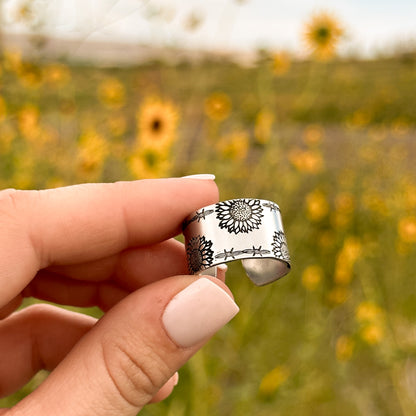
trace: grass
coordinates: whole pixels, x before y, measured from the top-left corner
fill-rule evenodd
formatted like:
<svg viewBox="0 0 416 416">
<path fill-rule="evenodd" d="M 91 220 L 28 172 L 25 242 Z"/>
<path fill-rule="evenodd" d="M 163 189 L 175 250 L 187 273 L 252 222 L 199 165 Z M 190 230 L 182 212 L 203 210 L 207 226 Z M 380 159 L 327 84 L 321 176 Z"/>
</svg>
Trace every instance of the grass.
<svg viewBox="0 0 416 416">
<path fill-rule="evenodd" d="M 288 415 L 411 415 L 416 411 L 415 383 L 416 361 L 416 295 L 414 290 L 416 242 L 416 170 L 414 166 L 416 112 L 415 101 L 416 61 L 398 58 L 371 61 L 337 60 L 327 63 L 293 62 L 288 72 L 276 77 L 265 57 L 249 69 L 230 62 L 209 61 L 192 64 L 184 62 L 174 66 L 160 62 L 129 68 L 99 68 L 62 63 L 54 71 L 46 62 L 26 63 L 9 53 L 2 58 L 2 95 L 4 106 L 0 124 L 0 183 L 2 187 L 41 188 L 91 181 L 126 180 L 149 176 L 177 176 L 201 172 L 215 172 L 222 198 L 257 197 L 273 200 L 280 205 L 293 263 L 293 271 L 280 281 L 260 289 L 253 286 L 238 263 L 230 266 L 228 281 L 242 312 L 180 371 L 180 383 L 167 401 L 143 409 L 142 415 Z M 143 137 L 137 126 L 137 113 L 149 95 L 174 104 L 180 116 L 173 141 L 156 151 L 153 147 L 140 154 Z M 224 93 L 232 107 L 215 119 L 206 114 L 207 100 L 216 92 Z M 117 80 L 122 85 L 100 96 L 100 88 L 107 79 Z M 35 386 L 35 382 L 12 398 L 0 400 L 1 407 L 10 405 Z M 142 168 L 132 168 L 131 155 L 142 158 Z M 259 128 L 261 112 L 268 114 L 270 122 Z"/>
</svg>

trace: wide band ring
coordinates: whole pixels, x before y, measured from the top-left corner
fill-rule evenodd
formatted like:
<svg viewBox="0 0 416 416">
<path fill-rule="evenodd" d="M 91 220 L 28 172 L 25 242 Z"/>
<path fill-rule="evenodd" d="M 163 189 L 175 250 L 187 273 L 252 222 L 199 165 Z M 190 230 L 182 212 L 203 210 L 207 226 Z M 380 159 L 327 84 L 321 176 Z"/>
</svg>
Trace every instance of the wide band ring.
<svg viewBox="0 0 416 416">
<path fill-rule="evenodd" d="M 241 260 L 248 277 L 258 286 L 270 283 L 286 275 L 290 269 L 290 258 L 279 206 L 275 203 L 267 200 L 243 198 L 228 200 L 204 207 L 190 214 L 183 223 L 183 229 L 189 270 L 191 274 L 215 274 L 216 267 L 221 264 L 236 260 Z"/>
</svg>

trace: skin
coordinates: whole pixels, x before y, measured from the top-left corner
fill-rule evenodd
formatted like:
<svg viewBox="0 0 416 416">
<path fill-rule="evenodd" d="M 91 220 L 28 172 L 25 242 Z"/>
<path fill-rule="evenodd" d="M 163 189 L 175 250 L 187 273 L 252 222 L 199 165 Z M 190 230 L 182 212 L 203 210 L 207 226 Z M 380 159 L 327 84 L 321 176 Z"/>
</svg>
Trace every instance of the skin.
<svg viewBox="0 0 416 416">
<path fill-rule="evenodd" d="M 218 201 L 218 190 L 213 180 L 181 179 L 164 179 L 108 184 L 89 184 L 43 191 L 25 191 L 5 190 L 0 192 L 0 356 L 8 358 L 0 360 L 0 397 L 7 396 L 21 387 L 40 369 L 50 370 L 51 374 L 40 387 L 13 408 L 0 410 L 0 415 L 101 415 L 135 415 L 147 403 L 162 400 L 170 394 L 176 381 L 175 373 L 207 340 L 189 348 L 180 348 L 170 339 L 163 326 L 161 318 L 165 307 L 173 297 L 198 277 L 187 275 L 184 245 L 172 238 L 180 233 L 182 220 L 193 210 Z M 24 297 L 34 297 L 64 305 L 85 306 L 98 306 L 107 313 L 100 320 L 45 304 L 31 306 L 15 312 Z M 224 272 L 219 279 L 209 278 L 231 294 L 223 282 Z"/>
</svg>

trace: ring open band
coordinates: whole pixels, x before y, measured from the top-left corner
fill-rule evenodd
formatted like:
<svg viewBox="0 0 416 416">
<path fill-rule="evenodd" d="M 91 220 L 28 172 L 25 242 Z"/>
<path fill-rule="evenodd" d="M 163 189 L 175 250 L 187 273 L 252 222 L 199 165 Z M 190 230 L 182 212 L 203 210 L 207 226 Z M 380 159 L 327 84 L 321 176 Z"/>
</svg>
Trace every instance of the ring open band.
<svg viewBox="0 0 416 416">
<path fill-rule="evenodd" d="M 204 207 L 190 214 L 184 222 L 183 229 L 189 270 L 191 274 L 208 274 L 215 275 L 216 267 L 221 264 L 236 260 L 242 260 L 243 267 L 251 280 L 258 286 L 270 283 L 286 275 L 290 269 L 290 258 L 279 207 L 276 203 L 266 200 L 245 198 L 228 200 Z"/>
</svg>

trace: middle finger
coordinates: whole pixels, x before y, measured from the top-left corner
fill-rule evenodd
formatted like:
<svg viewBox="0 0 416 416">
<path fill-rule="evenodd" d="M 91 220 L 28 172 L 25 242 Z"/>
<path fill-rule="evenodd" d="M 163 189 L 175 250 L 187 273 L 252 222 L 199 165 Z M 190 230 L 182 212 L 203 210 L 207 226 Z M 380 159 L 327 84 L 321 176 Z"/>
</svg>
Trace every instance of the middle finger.
<svg viewBox="0 0 416 416">
<path fill-rule="evenodd" d="M 132 291 L 151 283 L 173 275 L 184 274 L 188 273 L 184 245 L 175 239 L 171 239 L 152 245 L 128 249 L 116 255 L 98 260 L 80 264 L 49 267 L 47 270 L 66 278 L 92 282 L 101 282 L 111 280 L 127 290 Z"/>
</svg>

